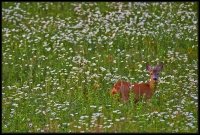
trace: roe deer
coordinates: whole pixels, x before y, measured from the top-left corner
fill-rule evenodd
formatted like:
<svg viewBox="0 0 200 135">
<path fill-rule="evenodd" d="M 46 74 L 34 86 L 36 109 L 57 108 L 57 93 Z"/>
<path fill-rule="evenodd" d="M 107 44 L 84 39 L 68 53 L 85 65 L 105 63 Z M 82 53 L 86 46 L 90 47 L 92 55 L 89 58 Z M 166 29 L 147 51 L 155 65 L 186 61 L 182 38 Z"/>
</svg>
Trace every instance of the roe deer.
<svg viewBox="0 0 200 135">
<path fill-rule="evenodd" d="M 120 96 L 121 100 L 126 101 L 128 101 L 129 97 L 129 93 L 132 91 L 135 95 L 134 100 L 136 104 L 139 101 L 140 97 L 143 97 L 143 95 L 145 99 L 150 99 L 154 93 L 155 92 L 158 81 L 159 73 L 162 69 L 163 68 L 163 64 L 161 62 L 160 64 L 154 67 L 151 67 L 148 63 L 146 66 L 146 70 L 149 72 L 150 76 L 150 80 L 146 83 L 134 83 L 133 85 L 130 83 L 125 81 L 121 81 L 121 80 L 115 83 L 113 89 L 112 87 L 111 94 L 118 94 L 116 93 L 120 94 Z"/>
</svg>

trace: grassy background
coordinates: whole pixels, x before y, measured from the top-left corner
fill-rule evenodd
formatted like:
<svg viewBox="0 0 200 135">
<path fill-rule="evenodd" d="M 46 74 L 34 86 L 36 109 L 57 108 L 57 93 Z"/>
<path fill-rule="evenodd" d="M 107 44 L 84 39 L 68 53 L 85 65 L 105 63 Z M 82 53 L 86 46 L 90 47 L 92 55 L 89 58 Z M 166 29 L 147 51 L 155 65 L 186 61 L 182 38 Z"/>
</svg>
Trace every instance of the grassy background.
<svg viewBox="0 0 200 135">
<path fill-rule="evenodd" d="M 198 132 L 197 117 L 198 101 L 197 90 L 197 64 L 198 60 L 197 55 L 198 46 L 197 39 L 197 10 L 198 6 L 197 2 L 185 2 L 159 3 L 151 2 L 147 3 L 107 2 L 88 3 L 59 2 L 48 3 L 42 2 L 38 3 L 34 2 L 25 3 L 3 2 L 2 7 L 2 90 L 2 131 L 5 132 Z M 118 96 L 111 97 L 109 92 L 115 82 L 119 79 L 126 80 L 132 82 L 144 82 L 148 80 L 149 76 L 145 70 L 146 61 L 155 66 L 159 62 L 164 62 L 164 68 L 160 75 L 160 82 L 158 88 L 150 103 L 141 102 L 137 105 L 134 104 L 132 95 L 129 103 L 124 104 L 117 101 Z"/>
</svg>

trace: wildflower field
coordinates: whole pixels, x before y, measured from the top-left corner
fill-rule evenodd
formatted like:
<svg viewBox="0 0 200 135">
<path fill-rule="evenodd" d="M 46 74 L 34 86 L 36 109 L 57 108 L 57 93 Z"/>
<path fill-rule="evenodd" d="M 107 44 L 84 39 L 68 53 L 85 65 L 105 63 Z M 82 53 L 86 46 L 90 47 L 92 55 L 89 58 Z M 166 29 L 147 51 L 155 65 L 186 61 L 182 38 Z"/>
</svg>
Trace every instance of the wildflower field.
<svg viewBox="0 0 200 135">
<path fill-rule="evenodd" d="M 194 133 L 198 132 L 198 76 L 197 72 L 198 54 L 198 26 L 198 2 L 141 2 L 2 2 L 2 132 L 65 132 L 129 132 L 133 133 L 152 132 L 165 132 L 169 133 L 186 132 L 190 132 Z M 150 65 L 155 65 L 160 62 L 164 63 L 163 71 L 161 72 L 158 87 L 150 102 L 142 101 L 134 105 L 132 94 L 128 103 L 118 101 L 119 95 L 110 96 L 110 91 L 116 81 L 120 79 L 132 82 L 145 82 L 149 80 L 149 75 L 146 70 L 146 65 L 147 61 Z"/>
</svg>

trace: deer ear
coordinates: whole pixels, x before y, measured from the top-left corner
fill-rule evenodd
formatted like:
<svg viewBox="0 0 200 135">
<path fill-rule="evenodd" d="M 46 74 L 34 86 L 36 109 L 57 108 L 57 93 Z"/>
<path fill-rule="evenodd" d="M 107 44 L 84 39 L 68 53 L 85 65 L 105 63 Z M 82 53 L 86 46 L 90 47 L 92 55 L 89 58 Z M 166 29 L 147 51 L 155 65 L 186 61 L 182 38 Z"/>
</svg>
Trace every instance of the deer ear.
<svg viewBox="0 0 200 135">
<path fill-rule="evenodd" d="M 163 68 L 163 63 L 161 63 L 157 66 L 157 70 L 161 71 Z"/>
<path fill-rule="evenodd" d="M 146 70 L 149 71 L 151 70 L 151 66 L 148 64 L 146 64 Z"/>
</svg>

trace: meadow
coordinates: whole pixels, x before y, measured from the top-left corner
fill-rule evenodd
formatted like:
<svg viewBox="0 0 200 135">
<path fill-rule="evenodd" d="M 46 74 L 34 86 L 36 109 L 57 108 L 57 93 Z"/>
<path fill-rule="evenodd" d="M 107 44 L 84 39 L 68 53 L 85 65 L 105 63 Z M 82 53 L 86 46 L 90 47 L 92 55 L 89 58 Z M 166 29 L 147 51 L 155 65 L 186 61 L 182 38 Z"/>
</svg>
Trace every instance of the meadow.
<svg viewBox="0 0 200 135">
<path fill-rule="evenodd" d="M 81 132 L 102 132 L 157 133 L 194 133 L 198 132 L 198 66 L 197 68 L 198 60 L 198 3 L 196 2 L 2 2 L 2 132 L 56 132 L 60 133 Z M 150 79 L 145 67 L 147 62 L 151 65 L 155 65 L 160 62 L 164 63 L 163 71 L 161 72 L 158 87 L 150 102 L 142 101 L 134 105 L 132 94 L 128 103 L 118 102 L 119 95 L 111 96 L 110 91 L 114 83 L 120 79 L 132 82 L 145 82 Z"/>
</svg>

